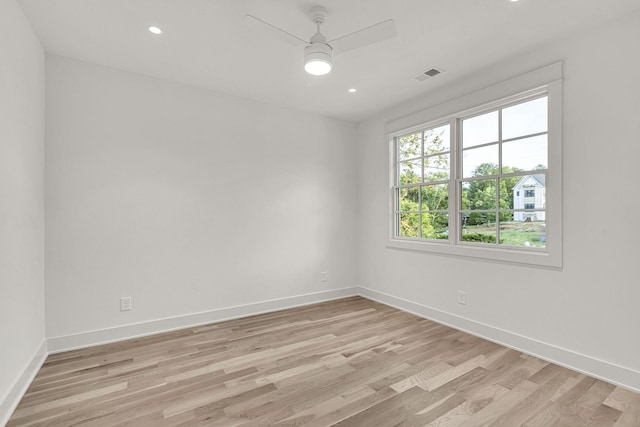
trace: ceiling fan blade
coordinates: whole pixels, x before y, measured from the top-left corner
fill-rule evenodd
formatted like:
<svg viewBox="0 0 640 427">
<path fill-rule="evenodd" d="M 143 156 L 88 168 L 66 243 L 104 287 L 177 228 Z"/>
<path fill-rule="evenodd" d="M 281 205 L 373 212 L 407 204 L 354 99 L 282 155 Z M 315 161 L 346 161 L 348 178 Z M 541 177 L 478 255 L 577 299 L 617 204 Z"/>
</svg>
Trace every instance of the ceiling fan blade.
<svg viewBox="0 0 640 427">
<path fill-rule="evenodd" d="M 296 44 L 296 45 L 302 43 L 306 44 L 309 42 L 303 39 L 280 28 L 251 14 L 246 14 L 243 20 L 246 24 L 252 25 L 256 24 L 261 26 L 262 29 L 264 25 L 265 26 L 272 29 L 277 31 L 279 35 L 288 36 L 286 39 Z"/>
<path fill-rule="evenodd" d="M 328 42 L 337 54 L 339 53 L 355 49 L 394 37 L 397 33 L 393 19 L 389 19 L 365 28 L 364 28 L 352 33 L 337 38 Z"/>
</svg>

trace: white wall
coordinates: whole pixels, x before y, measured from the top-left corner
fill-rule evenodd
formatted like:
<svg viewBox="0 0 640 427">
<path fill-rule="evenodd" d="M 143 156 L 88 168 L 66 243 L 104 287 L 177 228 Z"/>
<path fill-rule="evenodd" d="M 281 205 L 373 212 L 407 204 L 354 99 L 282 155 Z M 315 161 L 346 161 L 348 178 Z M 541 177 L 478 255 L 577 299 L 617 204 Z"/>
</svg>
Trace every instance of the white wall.
<svg viewBox="0 0 640 427">
<path fill-rule="evenodd" d="M 44 195 L 43 172 L 44 146 L 44 53 L 15 0 L 4 1 L 0 1 L 0 426 L 14 402 L 15 392 L 35 355 L 41 351 L 44 341 Z"/>
<path fill-rule="evenodd" d="M 640 308 L 640 289 L 637 268 L 640 257 L 640 197 L 635 190 L 640 159 L 640 57 L 637 50 L 640 37 L 640 13 L 622 20 L 509 60 L 457 84 L 422 98 L 416 99 L 361 123 L 359 129 L 359 239 L 358 246 L 359 284 L 374 291 L 371 295 L 385 298 L 385 294 L 408 300 L 388 299 L 400 305 L 411 306 L 451 323 L 531 351 L 544 352 L 543 356 L 555 359 L 640 390 Z M 395 250 L 386 248 L 388 224 L 388 144 L 384 134 L 384 123 L 466 93 L 554 62 L 564 60 L 564 139 L 563 143 L 564 175 L 564 267 L 562 271 L 547 270 Z M 456 290 L 467 291 L 467 306 L 456 303 Z"/>
<path fill-rule="evenodd" d="M 356 285 L 355 249 L 356 145 L 357 130 L 354 124 L 295 111 L 59 57 L 47 57 L 46 238 L 46 331 L 51 338 L 263 301 L 351 287 Z M 133 311 L 119 312 L 119 297 L 132 296 Z M 328 283 L 320 283 L 320 271 L 328 272 Z"/>
</svg>

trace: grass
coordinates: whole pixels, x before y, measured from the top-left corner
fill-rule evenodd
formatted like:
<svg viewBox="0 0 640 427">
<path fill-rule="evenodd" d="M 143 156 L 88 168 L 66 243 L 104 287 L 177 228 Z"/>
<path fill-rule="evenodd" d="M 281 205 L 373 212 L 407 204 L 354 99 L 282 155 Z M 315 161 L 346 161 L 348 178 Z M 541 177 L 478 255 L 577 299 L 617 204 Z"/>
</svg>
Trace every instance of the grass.
<svg viewBox="0 0 640 427">
<path fill-rule="evenodd" d="M 505 245 L 514 246 L 545 247 L 545 242 L 546 234 L 544 222 L 520 222 L 515 221 L 511 222 L 500 222 L 500 244 Z M 490 241 L 495 242 L 496 232 L 495 225 L 484 224 L 475 226 L 467 226 L 463 228 L 463 232 L 462 239 L 469 241 Z M 466 234 L 469 238 L 465 239 Z"/>
</svg>

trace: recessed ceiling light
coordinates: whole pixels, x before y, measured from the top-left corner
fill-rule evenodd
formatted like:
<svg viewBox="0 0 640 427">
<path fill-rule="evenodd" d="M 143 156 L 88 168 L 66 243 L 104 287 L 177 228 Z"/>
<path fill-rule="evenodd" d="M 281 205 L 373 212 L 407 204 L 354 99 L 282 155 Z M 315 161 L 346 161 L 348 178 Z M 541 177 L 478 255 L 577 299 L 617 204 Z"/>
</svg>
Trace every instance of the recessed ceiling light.
<svg viewBox="0 0 640 427">
<path fill-rule="evenodd" d="M 354 88 L 351 88 L 347 90 L 349 91 L 347 92 L 352 93 L 354 93 L 358 90 Z"/>
<path fill-rule="evenodd" d="M 155 26 L 151 26 L 148 28 L 151 33 L 158 35 L 162 33 L 162 30 L 158 27 Z"/>
</svg>

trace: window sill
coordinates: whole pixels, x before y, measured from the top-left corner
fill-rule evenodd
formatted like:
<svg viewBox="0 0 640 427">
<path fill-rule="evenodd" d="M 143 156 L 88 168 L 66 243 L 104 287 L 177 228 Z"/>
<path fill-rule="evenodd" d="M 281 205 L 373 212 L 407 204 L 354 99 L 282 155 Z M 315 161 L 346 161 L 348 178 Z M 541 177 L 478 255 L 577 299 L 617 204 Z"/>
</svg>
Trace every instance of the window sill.
<svg viewBox="0 0 640 427">
<path fill-rule="evenodd" d="M 447 241 L 437 242 L 404 240 L 400 239 L 389 239 L 386 247 L 390 249 L 395 249 L 439 255 L 472 259 L 480 261 L 485 261 L 496 262 L 533 267 L 549 268 L 559 270 L 562 268 L 562 258 L 560 253 L 554 253 L 553 248 L 548 248 L 544 251 L 532 249 L 504 248 L 500 248 L 479 244 L 461 244 L 455 245 L 451 244 Z"/>
</svg>

